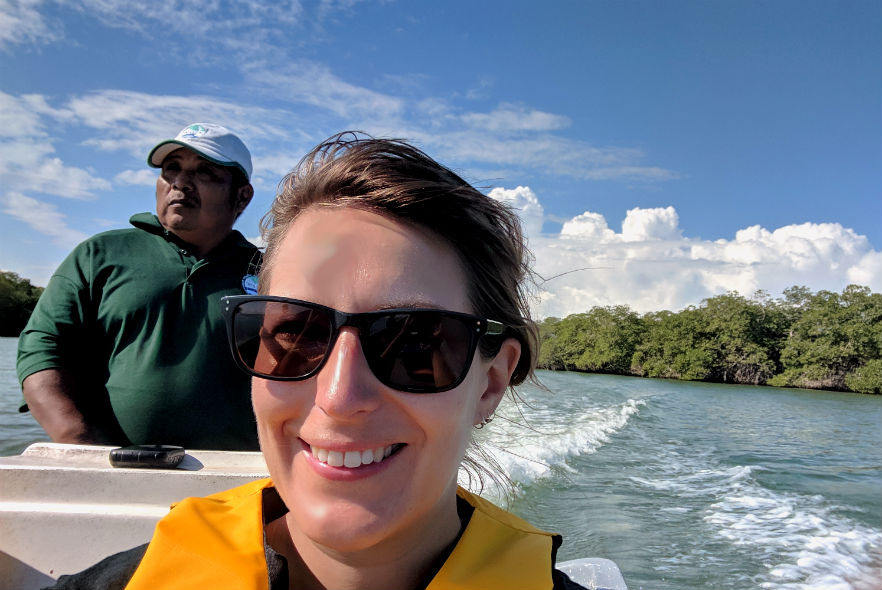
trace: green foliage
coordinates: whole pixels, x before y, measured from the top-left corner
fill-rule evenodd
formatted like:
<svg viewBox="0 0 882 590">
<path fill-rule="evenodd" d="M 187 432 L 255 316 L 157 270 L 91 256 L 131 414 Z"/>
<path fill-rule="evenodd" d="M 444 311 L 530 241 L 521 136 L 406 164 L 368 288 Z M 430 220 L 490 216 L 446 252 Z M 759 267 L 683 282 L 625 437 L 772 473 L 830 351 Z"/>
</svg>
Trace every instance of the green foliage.
<svg viewBox="0 0 882 590">
<path fill-rule="evenodd" d="M 638 314 L 625 305 L 606 307 L 595 307 L 586 315 L 587 329 L 585 336 L 585 348 L 575 363 L 578 369 L 587 371 L 613 373 L 626 373 L 630 371 L 632 357 L 643 332 L 643 325 Z"/>
<path fill-rule="evenodd" d="M 646 329 L 645 337 L 637 347 L 632 361 L 635 373 L 650 377 L 669 378 L 691 380 L 702 380 L 708 378 L 712 369 L 713 356 L 707 345 L 707 332 L 706 321 L 698 309 L 691 306 L 678 313 L 666 311 L 647 314 L 644 318 Z"/>
<path fill-rule="evenodd" d="M 596 307 L 585 313 L 575 314 L 562 319 L 548 318 L 540 324 L 541 346 L 538 365 L 543 368 L 615 373 L 692 380 L 849 390 L 879 394 L 882 381 L 882 296 L 865 287 L 851 285 L 838 294 L 825 291 L 814 294 L 806 287 L 794 286 L 784 291 L 782 299 L 774 300 L 765 292 L 757 292 L 750 300 L 734 292 L 706 299 L 699 307 L 689 307 L 679 312 L 661 311 L 640 316 L 625 306 Z"/>
<path fill-rule="evenodd" d="M 863 365 L 847 375 L 845 379 L 846 386 L 849 390 L 860 393 L 878 394 L 882 393 L 882 359 L 871 359 Z"/>
<path fill-rule="evenodd" d="M 584 371 L 611 373 L 630 373 L 631 359 L 643 332 L 643 324 L 638 314 L 626 306 L 622 306 L 596 307 L 587 313 L 572 315 L 562 321 L 555 318 L 549 318 L 540 324 L 540 336 L 542 343 L 539 359 L 539 366 L 556 369 L 572 369 Z"/>
<path fill-rule="evenodd" d="M 742 383 L 763 384 L 776 373 L 778 357 L 778 347 L 783 338 L 781 331 L 783 317 L 771 305 L 748 300 L 733 292 L 707 299 L 701 311 L 706 321 L 707 348 L 714 358 L 709 379 L 716 381 Z"/>
<path fill-rule="evenodd" d="M 781 355 L 784 371 L 771 382 L 775 385 L 835 389 L 852 389 L 845 380 L 849 375 L 860 371 L 869 361 L 882 358 L 882 295 L 870 293 L 869 288 L 853 285 L 846 287 L 841 295 L 827 291 L 821 291 L 810 297 L 803 303 L 801 313 L 793 323 Z M 860 377 L 851 377 L 853 383 Z"/>
<path fill-rule="evenodd" d="M 36 303 L 43 291 L 42 287 L 32 286 L 29 280 L 20 278 L 16 273 L 5 271 L 0 271 L 0 336 L 18 336 L 25 326 Z"/>
</svg>

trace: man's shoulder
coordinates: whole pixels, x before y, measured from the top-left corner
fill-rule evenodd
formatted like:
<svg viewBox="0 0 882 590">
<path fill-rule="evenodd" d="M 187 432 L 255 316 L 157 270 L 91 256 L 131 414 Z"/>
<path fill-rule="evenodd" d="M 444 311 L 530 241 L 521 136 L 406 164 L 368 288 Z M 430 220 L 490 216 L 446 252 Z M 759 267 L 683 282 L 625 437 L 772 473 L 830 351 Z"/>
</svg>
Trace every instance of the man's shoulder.
<svg viewBox="0 0 882 590">
<path fill-rule="evenodd" d="M 259 268 L 262 260 L 262 253 L 258 247 L 247 239 L 238 230 L 232 230 L 225 240 L 212 252 L 206 258 L 209 260 L 237 260 L 246 264 L 255 269 Z"/>
<path fill-rule="evenodd" d="M 239 231 L 234 229 L 231 232 L 228 240 L 233 246 L 252 251 L 259 251 L 259 247 L 249 240 Z"/>
<path fill-rule="evenodd" d="M 95 234 L 88 238 L 83 243 L 85 244 L 98 243 L 110 241 L 126 240 L 131 238 L 132 236 L 141 234 L 142 232 L 134 228 L 120 228 L 105 231 Z"/>
<path fill-rule="evenodd" d="M 162 227 L 153 215 L 148 213 L 139 213 L 130 218 L 131 227 L 111 229 L 93 235 L 82 242 L 78 247 L 86 247 L 98 244 L 131 241 L 129 240 L 140 238 L 147 238 L 152 235 L 160 235 L 162 232 Z"/>
<path fill-rule="evenodd" d="M 151 233 L 155 234 L 160 232 L 162 228 L 154 216 L 149 213 L 138 213 L 129 218 L 130 227 L 124 227 L 102 231 L 91 236 L 80 242 L 80 247 L 92 244 L 110 241 L 125 240 L 131 239 L 134 236 L 139 236 L 145 233 Z"/>
</svg>

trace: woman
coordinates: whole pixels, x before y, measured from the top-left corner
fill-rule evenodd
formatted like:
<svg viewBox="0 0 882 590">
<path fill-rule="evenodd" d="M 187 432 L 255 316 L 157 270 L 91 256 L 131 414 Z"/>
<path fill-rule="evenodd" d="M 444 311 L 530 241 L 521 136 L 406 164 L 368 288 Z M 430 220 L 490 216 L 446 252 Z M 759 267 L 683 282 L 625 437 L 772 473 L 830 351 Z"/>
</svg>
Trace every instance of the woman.
<svg viewBox="0 0 882 590">
<path fill-rule="evenodd" d="M 517 216 L 412 146 L 397 140 L 376 140 L 349 133 L 336 136 L 316 147 L 285 180 L 262 226 L 267 244 L 257 295 L 224 298 L 231 343 L 236 361 L 253 376 L 252 397 L 261 446 L 272 478 L 206 498 L 184 500 L 163 519 L 127 587 L 346 588 L 563 587 L 573 583 L 554 568 L 554 554 L 561 541 L 457 487 L 457 475 L 476 428 L 488 423 L 506 391 L 532 375 L 538 344 L 521 285 L 529 270 Z"/>
</svg>

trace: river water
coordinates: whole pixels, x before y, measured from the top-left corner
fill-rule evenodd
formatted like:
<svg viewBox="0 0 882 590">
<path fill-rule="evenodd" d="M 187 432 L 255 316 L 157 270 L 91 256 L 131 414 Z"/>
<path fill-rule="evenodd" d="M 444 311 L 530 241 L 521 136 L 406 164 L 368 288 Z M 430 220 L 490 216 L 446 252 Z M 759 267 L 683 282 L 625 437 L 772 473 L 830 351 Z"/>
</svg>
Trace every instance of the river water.
<svg viewBox="0 0 882 590">
<path fill-rule="evenodd" d="M 495 461 L 507 471 L 516 489 L 508 507 L 537 525 L 565 535 L 558 559 L 594 556 L 615 560 L 631 589 L 784 589 L 877 590 L 882 587 L 882 397 L 876 396 L 565 373 L 539 372 L 546 389 L 524 388 L 520 404 L 507 403 L 478 437 Z M 16 412 L 20 396 L 14 370 L 15 338 L 0 338 L 0 455 L 18 453 L 29 443 L 46 437 L 29 415 Z M 489 482 L 484 494 L 503 502 L 502 491 Z"/>
</svg>

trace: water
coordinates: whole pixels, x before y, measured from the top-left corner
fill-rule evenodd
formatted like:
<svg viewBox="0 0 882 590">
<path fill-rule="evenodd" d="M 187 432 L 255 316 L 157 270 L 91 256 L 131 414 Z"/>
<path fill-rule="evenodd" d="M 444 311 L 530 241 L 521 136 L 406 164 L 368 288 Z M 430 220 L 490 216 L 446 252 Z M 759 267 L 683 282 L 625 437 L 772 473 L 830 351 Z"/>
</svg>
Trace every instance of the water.
<svg viewBox="0 0 882 590">
<path fill-rule="evenodd" d="M 517 489 L 509 507 L 538 526 L 563 533 L 565 541 L 559 559 L 594 556 L 611 558 L 619 565 L 630 589 L 769 589 L 879 590 L 882 578 L 882 397 L 565 373 L 539 373 L 549 391 L 527 388 L 521 405 L 506 404 L 479 437 L 495 460 L 508 471 Z M 30 416 L 16 413 L 20 395 L 14 373 L 15 339 L 0 339 L 1 448 L 4 454 L 18 453 L 29 443 L 46 437 Z M 485 494 L 501 500 L 501 492 L 489 484 Z"/>
<path fill-rule="evenodd" d="M 495 457 L 512 472 L 519 488 L 512 508 L 536 524 L 564 533 L 565 542 L 558 557 L 601 556 L 617 561 L 630 588 L 710 588 L 879 589 L 882 585 L 882 398 L 874 396 L 545 372 L 539 375 L 551 392 L 530 391 L 520 410 L 508 404 L 486 442 L 495 445 Z M 506 421 L 529 422 L 533 431 Z"/>
<path fill-rule="evenodd" d="M 47 435 L 29 413 L 19 413 L 18 409 L 21 402 L 21 394 L 15 370 L 15 361 L 18 338 L 0 337 L 0 456 L 19 454 L 29 444 L 33 442 L 50 440 Z"/>
</svg>

